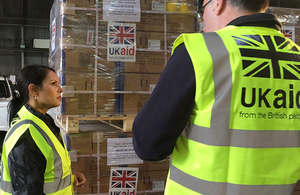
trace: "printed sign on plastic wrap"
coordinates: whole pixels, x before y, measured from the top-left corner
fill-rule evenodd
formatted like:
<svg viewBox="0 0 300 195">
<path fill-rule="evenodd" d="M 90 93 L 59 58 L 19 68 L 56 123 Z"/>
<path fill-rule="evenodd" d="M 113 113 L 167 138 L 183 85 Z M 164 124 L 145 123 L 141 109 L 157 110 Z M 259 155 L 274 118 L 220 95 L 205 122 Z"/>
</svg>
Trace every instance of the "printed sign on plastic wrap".
<svg viewBox="0 0 300 195">
<path fill-rule="evenodd" d="M 112 167 L 111 170 L 110 176 L 109 195 L 136 195 L 138 179 L 138 168 L 117 167 Z"/>
<path fill-rule="evenodd" d="M 109 22 L 108 25 L 108 30 L 107 51 L 107 61 L 112 61 L 131 62 L 135 62 L 136 60 L 136 24 L 132 23 L 117 23 Z"/>
<path fill-rule="evenodd" d="M 112 21 L 131 22 L 140 22 L 141 9 L 140 8 L 140 0 L 103 0 L 103 21 Z"/>
<path fill-rule="evenodd" d="M 107 165 L 118 165 L 137 164 L 142 164 L 143 162 L 136 154 L 133 148 L 132 139 L 133 138 L 108 138 L 107 141 Z"/>
</svg>

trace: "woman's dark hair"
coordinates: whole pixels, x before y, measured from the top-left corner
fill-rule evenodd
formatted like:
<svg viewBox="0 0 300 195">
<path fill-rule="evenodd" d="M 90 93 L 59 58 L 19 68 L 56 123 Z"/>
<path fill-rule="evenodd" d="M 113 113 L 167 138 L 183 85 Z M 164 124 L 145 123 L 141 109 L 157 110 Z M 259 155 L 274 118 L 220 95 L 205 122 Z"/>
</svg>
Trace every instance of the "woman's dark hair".
<svg viewBox="0 0 300 195">
<path fill-rule="evenodd" d="M 17 89 L 19 92 L 19 96 L 14 98 L 9 102 L 8 107 L 8 111 L 9 125 L 13 119 L 24 104 L 25 103 L 29 100 L 29 96 L 28 85 L 33 84 L 41 87 L 43 81 L 46 77 L 49 71 L 51 71 L 55 72 L 55 70 L 47 66 L 39 65 L 29 65 L 22 69 L 17 78 Z"/>
</svg>

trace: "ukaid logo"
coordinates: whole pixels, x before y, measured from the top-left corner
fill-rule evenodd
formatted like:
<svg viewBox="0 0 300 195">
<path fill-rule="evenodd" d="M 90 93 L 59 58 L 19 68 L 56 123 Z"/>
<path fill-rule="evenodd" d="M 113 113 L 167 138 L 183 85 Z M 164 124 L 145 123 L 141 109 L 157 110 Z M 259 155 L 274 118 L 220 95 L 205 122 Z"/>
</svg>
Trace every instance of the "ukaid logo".
<svg viewBox="0 0 300 195">
<path fill-rule="evenodd" d="M 120 61 L 135 62 L 136 50 L 136 41 L 135 43 L 136 35 L 136 24 L 124 23 L 108 23 L 108 38 L 107 43 L 108 41 L 107 54 L 107 61 Z"/>
<path fill-rule="evenodd" d="M 115 167 L 114 167 L 111 168 L 110 181 L 110 186 L 109 195 L 136 195 L 136 191 L 138 178 L 138 168 Z"/>
</svg>

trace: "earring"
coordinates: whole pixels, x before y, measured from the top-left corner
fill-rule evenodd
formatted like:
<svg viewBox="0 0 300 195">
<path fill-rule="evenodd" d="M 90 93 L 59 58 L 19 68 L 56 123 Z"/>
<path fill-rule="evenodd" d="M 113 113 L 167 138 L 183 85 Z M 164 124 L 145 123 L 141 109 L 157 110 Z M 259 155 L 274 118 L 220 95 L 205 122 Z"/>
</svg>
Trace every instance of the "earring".
<svg viewBox="0 0 300 195">
<path fill-rule="evenodd" d="M 35 95 L 34 99 L 36 100 L 37 98 Z"/>
</svg>

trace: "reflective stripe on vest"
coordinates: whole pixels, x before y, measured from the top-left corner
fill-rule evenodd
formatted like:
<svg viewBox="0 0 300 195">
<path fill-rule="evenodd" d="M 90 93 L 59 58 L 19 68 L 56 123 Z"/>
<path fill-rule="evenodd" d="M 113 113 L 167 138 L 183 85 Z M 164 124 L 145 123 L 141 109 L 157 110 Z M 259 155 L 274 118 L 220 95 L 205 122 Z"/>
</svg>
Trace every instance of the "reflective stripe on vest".
<svg viewBox="0 0 300 195">
<path fill-rule="evenodd" d="M 269 130 L 260 131 L 258 130 L 254 131 L 244 130 L 226 129 L 222 129 L 222 127 L 213 130 L 213 131 L 209 128 L 198 126 L 189 122 L 186 127 L 182 135 L 186 137 L 191 140 L 208 145 L 219 146 L 230 146 L 248 148 L 277 148 L 296 147 L 300 147 L 299 136 L 299 131 L 291 131 Z M 214 118 L 212 118 L 212 123 L 214 123 Z M 225 114 L 230 114 L 228 113 L 222 113 Z"/>
<path fill-rule="evenodd" d="M 187 174 L 173 166 L 170 166 L 170 179 L 184 186 L 185 187 L 190 189 L 201 194 L 208 195 L 220 195 L 225 194 L 229 195 L 233 194 L 248 195 L 282 195 L 291 194 L 295 185 L 296 184 L 284 185 L 240 185 L 228 183 L 212 182 L 199 179 Z"/>
<path fill-rule="evenodd" d="M 60 178 L 63 174 L 62 167 L 62 161 L 60 156 L 56 150 L 56 149 L 52 141 L 44 131 L 35 123 L 31 120 L 23 120 L 13 126 L 6 137 L 5 141 L 20 127 L 23 125 L 30 124 L 34 126 L 36 128 L 46 141 L 53 150 L 53 155 L 55 160 L 54 163 L 54 167 L 56 167 L 54 173 L 54 181 L 52 182 L 45 182 L 44 185 L 44 193 L 48 194 L 53 193 L 54 193 L 65 188 L 66 188 L 71 185 L 71 175 L 66 176 L 65 178 Z M 12 186 L 11 182 L 6 181 L 2 180 L 4 179 L 2 176 L 1 181 L 1 189 L 6 192 L 11 194 L 12 192 Z M 3 162 L 2 165 L 2 170 L 4 170 L 3 167 Z"/>
<path fill-rule="evenodd" d="M 206 33 L 202 34 L 206 45 L 213 62 L 213 67 L 214 95 L 215 101 L 212 107 L 211 112 L 210 128 L 196 125 L 189 122 L 186 127 L 181 136 L 193 141 L 199 143 L 211 146 L 222 147 L 239 147 L 244 149 L 277 148 L 299 148 L 300 144 L 299 139 L 300 135 L 300 131 L 266 130 L 248 130 L 228 129 L 230 121 L 225 116 L 230 116 L 231 112 L 232 78 L 231 66 L 228 51 L 222 39 L 217 33 L 213 32 L 214 33 Z M 205 180 L 195 177 L 183 171 L 176 167 L 171 163 L 170 170 L 169 179 L 180 185 L 192 190 L 196 193 L 207 195 L 218 195 L 225 194 L 229 195 L 233 194 L 254 195 L 252 194 L 261 195 L 270 194 L 274 195 L 291 194 L 295 185 L 296 184 L 270 185 L 261 184 L 246 185 L 224 182 L 217 182 Z M 185 164 L 181 166 L 188 166 L 188 162 L 185 160 L 180 160 Z M 181 150 L 177 153 L 181 154 Z"/>
</svg>

